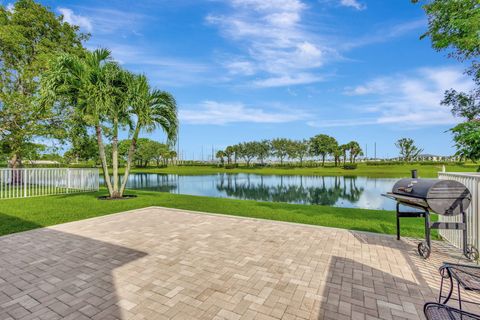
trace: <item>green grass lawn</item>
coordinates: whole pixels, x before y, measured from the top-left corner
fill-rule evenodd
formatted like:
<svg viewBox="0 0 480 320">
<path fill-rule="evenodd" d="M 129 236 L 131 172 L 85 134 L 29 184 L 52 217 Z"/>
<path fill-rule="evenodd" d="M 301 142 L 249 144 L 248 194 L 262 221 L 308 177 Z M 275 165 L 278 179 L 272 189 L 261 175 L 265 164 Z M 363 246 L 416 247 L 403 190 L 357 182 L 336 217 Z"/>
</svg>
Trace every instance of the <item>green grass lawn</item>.
<svg viewBox="0 0 480 320">
<path fill-rule="evenodd" d="M 172 166 L 165 168 L 136 168 L 131 172 L 159 173 L 163 173 L 185 175 L 203 175 L 219 173 L 251 173 L 267 175 L 308 175 L 341 176 L 345 175 L 352 176 L 384 177 L 388 178 L 409 177 L 412 169 L 417 169 L 420 177 L 429 178 L 435 178 L 442 169 L 442 165 L 395 165 L 369 166 L 360 162 L 356 170 L 346 170 L 340 167 L 332 167 L 298 168 L 260 167 L 254 168 L 242 167 L 234 169 L 226 169 L 221 167 L 209 166 Z M 478 166 L 471 164 L 467 165 L 452 165 L 446 165 L 446 171 L 451 172 L 475 172 Z"/>
<path fill-rule="evenodd" d="M 141 191 L 129 191 L 128 194 L 135 194 L 139 196 L 133 199 L 112 201 L 96 199 L 105 192 L 78 194 L 7 200 L 0 200 L 0 235 L 2 235 L 73 221 L 149 206 L 159 206 L 223 214 L 317 225 L 390 234 L 395 234 L 395 217 L 394 212 L 388 211 L 340 208 L 314 205 L 299 205 L 241 200 L 224 199 Z M 415 237 L 423 237 L 424 232 L 423 219 L 402 219 L 402 234 Z"/>
</svg>

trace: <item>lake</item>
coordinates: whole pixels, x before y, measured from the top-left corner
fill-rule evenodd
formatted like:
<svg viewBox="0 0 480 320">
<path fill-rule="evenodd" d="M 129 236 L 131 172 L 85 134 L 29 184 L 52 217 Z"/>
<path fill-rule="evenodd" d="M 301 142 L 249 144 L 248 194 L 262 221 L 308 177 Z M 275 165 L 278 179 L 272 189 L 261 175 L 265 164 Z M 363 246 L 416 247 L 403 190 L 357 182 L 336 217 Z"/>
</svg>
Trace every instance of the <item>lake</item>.
<svg viewBox="0 0 480 320">
<path fill-rule="evenodd" d="M 311 204 L 355 208 L 395 210 L 395 202 L 380 195 L 391 190 L 393 185 L 398 179 L 394 178 L 379 178 L 336 176 L 271 176 L 251 174 L 220 174 L 194 176 L 182 175 L 136 173 L 129 176 L 127 188 L 191 195 L 264 201 L 283 202 L 301 204 Z"/>
</svg>

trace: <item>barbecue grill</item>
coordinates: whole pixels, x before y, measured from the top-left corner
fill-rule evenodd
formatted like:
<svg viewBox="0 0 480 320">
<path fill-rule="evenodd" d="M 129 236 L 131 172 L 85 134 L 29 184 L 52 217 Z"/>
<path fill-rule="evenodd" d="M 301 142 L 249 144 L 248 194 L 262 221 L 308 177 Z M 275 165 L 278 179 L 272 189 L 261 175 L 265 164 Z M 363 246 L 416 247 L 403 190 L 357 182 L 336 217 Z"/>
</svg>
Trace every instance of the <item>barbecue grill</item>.
<svg viewBox="0 0 480 320">
<path fill-rule="evenodd" d="M 464 185 L 459 182 L 451 180 L 429 179 L 418 179 L 414 170 L 410 179 L 402 179 L 395 183 L 391 192 L 382 195 L 397 201 L 396 209 L 397 225 L 397 240 L 400 240 L 400 218 L 410 218 L 423 217 L 425 220 L 425 240 L 418 245 L 418 251 L 421 256 L 426 259 L 430 256 L 431 250 L 431 238 L 430 233 L 431 229 L 448 229 L 461 230 L 463 233 L 463 254 L 468 258 L 473 260 L 478 258 L 478 250 L 471 245 L 467 245 L 466 210 L 470 204 L 471 200 L 471 196 L 470 192 Z M 430 212 L 448 216 L 462 215 L 462 222 L 430 222 Z M 420 211 L 400 211 L 400 205 L 407 206 L 416 209 Z"/>
</svg>

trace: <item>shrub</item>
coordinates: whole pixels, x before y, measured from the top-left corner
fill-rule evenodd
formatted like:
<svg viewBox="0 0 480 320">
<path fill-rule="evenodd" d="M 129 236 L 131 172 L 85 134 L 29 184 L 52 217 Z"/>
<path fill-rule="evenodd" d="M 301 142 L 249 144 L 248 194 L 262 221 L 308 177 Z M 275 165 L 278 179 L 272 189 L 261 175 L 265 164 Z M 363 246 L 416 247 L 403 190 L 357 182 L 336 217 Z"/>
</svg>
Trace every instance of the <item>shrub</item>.
<svg viewBox="0 0 480 320">
<path fill-rule="evenodd" d="M 357 164 L 345 164 L 343 167 L 343 169 L 348 170 L 353 170 L 357 169 Z"/>
</svg>

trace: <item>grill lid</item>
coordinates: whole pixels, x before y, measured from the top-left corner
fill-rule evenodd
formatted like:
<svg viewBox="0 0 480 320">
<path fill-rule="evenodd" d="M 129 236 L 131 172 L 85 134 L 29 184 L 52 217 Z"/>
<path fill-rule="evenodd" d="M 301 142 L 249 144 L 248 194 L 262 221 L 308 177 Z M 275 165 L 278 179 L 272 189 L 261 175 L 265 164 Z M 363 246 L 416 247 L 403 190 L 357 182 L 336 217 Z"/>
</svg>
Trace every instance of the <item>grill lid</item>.
<svg viewBox="0 0 480 320">
<path fill-rule="evenodd" d="M 453 215 L 458 214 L 467 209 L 471 200 L 471 195 L 468 189 L 460 182 L 452 180 L 430 179 L 421 179 L 411 178 L 409 179 L 401 179 L 393 186 L 391 196 L 400 202 L 413 206 L 427 207 L 440 214 L 447 215 Z"/>
</svg>

